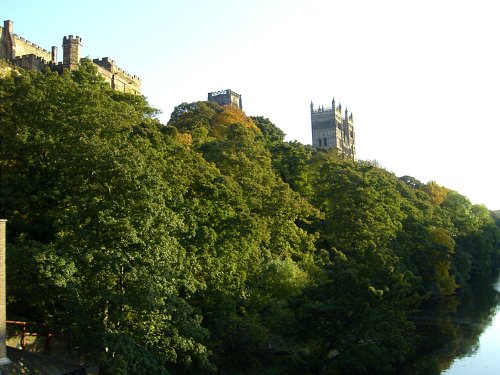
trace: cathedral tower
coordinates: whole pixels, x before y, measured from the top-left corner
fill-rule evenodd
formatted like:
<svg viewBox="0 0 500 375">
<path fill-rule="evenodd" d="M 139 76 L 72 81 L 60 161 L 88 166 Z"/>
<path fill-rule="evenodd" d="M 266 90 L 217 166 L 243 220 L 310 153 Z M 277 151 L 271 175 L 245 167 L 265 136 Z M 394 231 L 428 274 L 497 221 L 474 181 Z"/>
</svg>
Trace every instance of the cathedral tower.
<svg viewBox="0 0 500 375">
<path fill-rule="evenodd" d="M 311 114 L 312 144 L 315 149 L 322 148 L 335 148 L 341 154 L 351 158 L 355 158 L 355 136 L 354 131 L 353 116 L 345 108 L 345 115 L 342 114 L 342 107 L 340 103 L 336 106 L 335 99 L 332 99 L 332 105 L 330 108 L 321 106 L 315 109 L 312 101 L 310 106 Z"/>
</svg>

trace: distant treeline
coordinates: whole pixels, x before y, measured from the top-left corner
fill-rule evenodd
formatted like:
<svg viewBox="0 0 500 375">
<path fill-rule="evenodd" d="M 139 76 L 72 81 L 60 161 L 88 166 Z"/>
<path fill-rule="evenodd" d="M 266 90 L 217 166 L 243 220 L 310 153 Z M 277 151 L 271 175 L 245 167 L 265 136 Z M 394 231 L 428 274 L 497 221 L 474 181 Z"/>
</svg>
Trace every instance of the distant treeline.
<svg viewBox="0 0 500 375">
<path fill-rule="evenodd" d="M 399 177 L 379 167 L 376 162 L 344 159 L 333 150 L 316 150 L 296 142 L 284 142 L 284 133 L 265 117 L 248 117 L 240 110 L 207 102 L 183 103 L 176 107 L 168 124 L 161 124 L 144 98 L 112 91 L 90 64 L 83 63 L 79 70 L 59 76 L 55 73 L 9 70 L 0 75 L 0 217 L 8 220 L 8 317 L 46 323 L 53 329 L 72 336 L 72 342 L 100 362 L 102 374 L 394 374 L 414 355 L 416 348 L 414 317 L 424 304 L 459 293 L 471 280 L 489 274 L 500 266 L 499 225 L 485 206 L 473 205 L 467 198 L 434 182 L 423 183 L 409 176 Z"/>
</svg>

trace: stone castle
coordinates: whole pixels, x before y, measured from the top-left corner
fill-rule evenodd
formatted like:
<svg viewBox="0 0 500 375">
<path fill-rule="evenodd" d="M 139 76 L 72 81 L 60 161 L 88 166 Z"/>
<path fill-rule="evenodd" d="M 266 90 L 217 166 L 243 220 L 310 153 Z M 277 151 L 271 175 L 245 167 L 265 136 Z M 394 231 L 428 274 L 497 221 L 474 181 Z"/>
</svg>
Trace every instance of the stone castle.
<svg viewBox="0 0 500 375">
<path fill-rule="evenodd" d="M 82 40 L 79 36 L 68 35 L 64 37 L 62 42 L 63 52 L 62 62 L 58 62 L 58 49 L 55 45 L 48 51 L 29 41 L 13 33 L 13 24 L 12 20 L 6 20 L 3 27 L 0 27 L 0 59 L 4 59 L 16 66 L 27 69 L 41 71 L 47 68 L 60 73 L 65 69 L 72 70 L 77 68 L 81 60 Z M 335 148 L 341 154 L 351 158 L 355 158 L 355 137 L 352 113 L 348 114 L 347 108 L 343 116 L 341 105 L 336 106 L 333 98 L 331 108 L 319 107 L 315 110 L 312 101 L 310 106 L 311 114 L 312 144 L 315 149 L 322 148 Z M 127 73 L 118 67 L 114 61 L 106 56 L 100 59 L 93 59 L 92 63 L 96 66 L 98 72 L 113 89 L 127 93 L 140 94 L 141 81 L 139 77 Z M 242 110 L 242 100 L 241 95 L 229 89 L 208 93 L 208 100 L 223 105 L 228 105 Z"/>
<path fill-rule="evenodd" d="M 312 140 L 312 144 L 315 149 L 322 148 L 326 149 L 333 148 L 337 149 L 339 153 L 351 158 L 355 159 L 355 137 L 353 119 L 352 113 L 348 114 L 347 108 L 343 116 L 341 104 L 335 105 L 335 99 L 332 99 L 332 108 L 325 108 L 322 106 L 315 109 L 312 101 L 310 106 L 311 116 Z"/>
<path fill-rule="evenodd" d="M 4 59 L 8 61 L 12 64 L 27 69 L 40 71 L 47 68 L 60 73 L 65 69 L 72 70 L 77 68 L 81 59 L 82 43 L 82 39 L 78 36 L 69 35 L 64 37 L 62 42 L 63 52 L 63 57 L 62 62 L 58 62 L 58 48 L 54 46 L 48 51 L 29 41 L 13 33 L 13 22 L 10 20 L 5 20 L 3 28 L 0 26 L 0 59 Z M 114 61 L 107 57 L 92 60 L 99 73 L 112 88 L 118 91 L 136 94 L 140 93 L 141 81 L 139 77 L 127 73 L 118 67 Z"/>
</svg>

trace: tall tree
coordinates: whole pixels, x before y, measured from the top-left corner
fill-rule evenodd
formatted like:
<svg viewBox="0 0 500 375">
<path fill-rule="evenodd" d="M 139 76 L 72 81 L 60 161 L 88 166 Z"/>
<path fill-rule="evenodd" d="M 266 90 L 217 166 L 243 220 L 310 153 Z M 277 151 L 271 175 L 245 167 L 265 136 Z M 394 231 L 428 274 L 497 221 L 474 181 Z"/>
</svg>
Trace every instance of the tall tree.
<svg viewBox="0 0 500 375">
<path fill-rule="evenodd" d="M 83 347 L 101 354 L 104 373 L 122 374 L 167 373 L 169 369 L 210 369 L 206 349 L 202 343 L 206 336 L 199 317 L 183 296 L 196 290 L 196 281 L 189 269 L 186 252 L 177 239 L 182 230 L 182 218 L 174 210 L 182 199 L 182 158 L 178 159 L 179 152 L 189 157 L 183 146 L 162 135 L 159 125 L 152 117 L 154 112 L 141 97 L 115 93 L 97 78 L 93 65 L 84 63 L 77 72 L 60 77 L 51 73 L 20 72 L 2 80 L 2 153 L 1 214 L 10 219 L 11 237 L 9 261 L 10 310 L 28 319 L 43 320 L 73 334 Z M 34 285 L 25 280 L 27 271 L 38 283 Z"/>
</svg>

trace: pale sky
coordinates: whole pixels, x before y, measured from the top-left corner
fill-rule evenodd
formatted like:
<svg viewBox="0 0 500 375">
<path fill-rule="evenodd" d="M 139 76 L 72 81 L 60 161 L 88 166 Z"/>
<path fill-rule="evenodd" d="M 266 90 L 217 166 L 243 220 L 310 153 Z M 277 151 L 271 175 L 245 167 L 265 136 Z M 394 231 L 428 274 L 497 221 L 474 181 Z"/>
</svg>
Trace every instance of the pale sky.
<svg viewBox="0 0 500 375">
<path fill-rule="evenodd" d="M 500 176 L 498 172 L 500 124 L 499 102 L 500 96 L 500 2 L 493 0 L 421 0 L 417 1 L 393 0 L 232 0 L 143 0 L 139 1 L 93 0 L 66 3 L 50 0 L 16 0 L 2 3 L 0 17 L 14 21 L 14 32 L 48 50 L 53 45 L 60 47 L 59 58 L 62 58 L 62 37 L 71 34 L 83 37 L 83 55 L 91 58 L 112 57 L 123 70 L 141 77 L 143 93 L 152 105 L 162 110 L 161 121 L 166 123 L 175 106 L 183 102 L 206 100 L 208 92 L 231 88 L 242 95 L 243 109 L 247 114 L 267 117 L 287 134 L 287 139 L 311 144 L 310 104 L 331 106 L 332 96 L 353 114 L 356 136 L 357 159 L 375 160 L 398 176 L 410 175 L 424 182 L 433 180 L 495 210 L 500 208 Z"/>
</svg>

